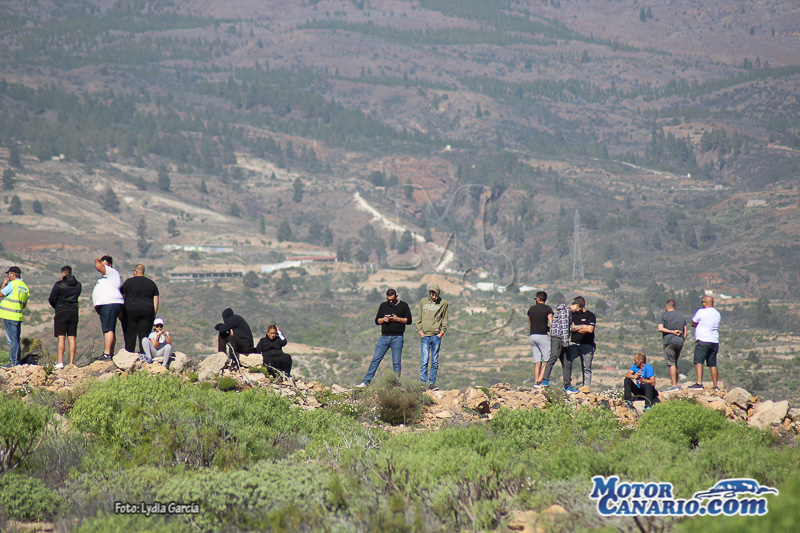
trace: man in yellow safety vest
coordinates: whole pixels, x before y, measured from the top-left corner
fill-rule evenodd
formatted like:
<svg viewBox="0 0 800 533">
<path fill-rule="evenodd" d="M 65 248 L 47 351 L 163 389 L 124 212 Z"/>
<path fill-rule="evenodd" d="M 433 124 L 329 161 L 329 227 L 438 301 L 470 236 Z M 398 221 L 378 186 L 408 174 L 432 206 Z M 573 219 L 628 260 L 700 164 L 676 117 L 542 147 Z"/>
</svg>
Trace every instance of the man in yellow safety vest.
<svg viewBox="0 0 800 533">
<path fill-rule="evenodd" d="M 0 319 L 4 320 L 7 339 L 10 350 L 10 364 L 3 368 L 20 365 L 21 348 L 21 328 L 23 317 L 23 310 L 26 306 L 29 296 L 29 291 L 27 286 L 21 278 L 21 268 L 12 265 L 6 272 L 6 277 L 0 290 Z"/>
</svg>

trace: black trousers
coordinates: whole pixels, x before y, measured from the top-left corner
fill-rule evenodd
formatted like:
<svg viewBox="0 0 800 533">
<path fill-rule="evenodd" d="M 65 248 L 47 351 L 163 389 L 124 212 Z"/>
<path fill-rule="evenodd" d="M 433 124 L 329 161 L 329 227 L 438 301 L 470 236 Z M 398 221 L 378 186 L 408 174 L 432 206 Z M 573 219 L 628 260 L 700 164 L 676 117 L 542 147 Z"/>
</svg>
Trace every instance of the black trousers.
<svg viewBox="0 0 800 533">
<path fill-rule="evenodd" d="M 155 319 L 155 315 L 154 311 L 126 310 L 124 307 L 120 317 L 126 351 L 134 353 L 143 353 L 141 346 L 141 339 L 149 336 L 153 329 L 153 323 Z M 139 348 L 137 351 L 137 343 Z"/>
<path fill-rule="evenodd" d="M 227 352 L 226 348 L 226 344 L 231 344 L 238 355 L 239 354 L 248 354 L 253 352 L 253 345 L 237 339 L 233 334 L 229 334 L 226 332 L 220 332 L 218 336 L 218 351 L 223 352 Z"/>
<path fill-rule="evenodd" d="M 291 377 L 292 359 L 291 354 L 281 353 L 280 355 L 274 356 L 263 356 L 263 363 L 269 370 L 272 369 L 278 370 Z M 270 371 L 270 374 L 274 376 L 274 373 Z"/>
<path fill-rule="evenodd" d="M 624 400 L 632 400 L 633 396 L 642 396 L 646 398 L 648 402 L 648 405 L 652 405 L 657 393 L 655 387 L 646 383 L 641 386 L 637 385 L 631 378 L 625 378 L 624 383 Z"/>
</svg>

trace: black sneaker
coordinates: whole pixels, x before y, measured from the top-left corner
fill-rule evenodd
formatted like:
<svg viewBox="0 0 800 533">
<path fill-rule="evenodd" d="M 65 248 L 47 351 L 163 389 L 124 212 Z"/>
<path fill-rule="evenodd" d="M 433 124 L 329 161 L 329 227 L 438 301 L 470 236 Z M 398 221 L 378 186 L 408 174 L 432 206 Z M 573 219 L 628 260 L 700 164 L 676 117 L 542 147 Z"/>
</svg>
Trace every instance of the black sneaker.
<svg viewBox="0 0 800 533">
<path fill-rule="evenodd" d="M 429 388 L 429 390 L 434 391 L 438 391 L 439 389 L 434 383 L 430 383 Z"/>
<path fill-rule="evenodd" d="M 695 383 L 691 385 L 686 388 L 696 390 L 701 390 L 704 388 L 702 384 Z"/>
</svg>

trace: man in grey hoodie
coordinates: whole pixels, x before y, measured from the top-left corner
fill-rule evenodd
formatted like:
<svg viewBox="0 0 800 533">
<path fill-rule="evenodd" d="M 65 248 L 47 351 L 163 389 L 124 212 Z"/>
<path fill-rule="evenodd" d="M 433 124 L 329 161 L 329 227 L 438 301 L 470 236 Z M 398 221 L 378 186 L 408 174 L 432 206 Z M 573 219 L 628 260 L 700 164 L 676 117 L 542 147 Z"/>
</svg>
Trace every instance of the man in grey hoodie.
<svg viewBox="0 0 800 533">
<path fill-rule="evenodd" d="M 435 284 L 429 287 L 428 296 L 420 301 L 416 323 L 416 329 L 421 339 L 421 357 L 420 380 L 424 383 L 430 382 L 429 389 L 436 389 L 435 385 L 438 368 L 438 358 L 441 341 L 448 327 L 448 302 L 441 298 L 439 286 Z M 428 364 L 430 360 L 430 378 L 428 374 Z"/>
</svg>

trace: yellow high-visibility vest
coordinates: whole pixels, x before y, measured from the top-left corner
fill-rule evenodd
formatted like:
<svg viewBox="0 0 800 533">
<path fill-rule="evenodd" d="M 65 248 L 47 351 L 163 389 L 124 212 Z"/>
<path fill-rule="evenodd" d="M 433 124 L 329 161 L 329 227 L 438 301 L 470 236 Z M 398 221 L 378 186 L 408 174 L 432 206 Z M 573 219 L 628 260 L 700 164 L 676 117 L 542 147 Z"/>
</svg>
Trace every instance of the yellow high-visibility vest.
<svg viewBox="0 0 800 533">
<path fill-rule="evenodd" d="M 0 319 L 4 319 L 21 322 L 23 319 L 23 310 L 27 303 L 29 296 L 29 289 L 22 279 L 17 279 L 9 282 L 13 288 L 10 294 L 0 300 Z"/>
</svg>

